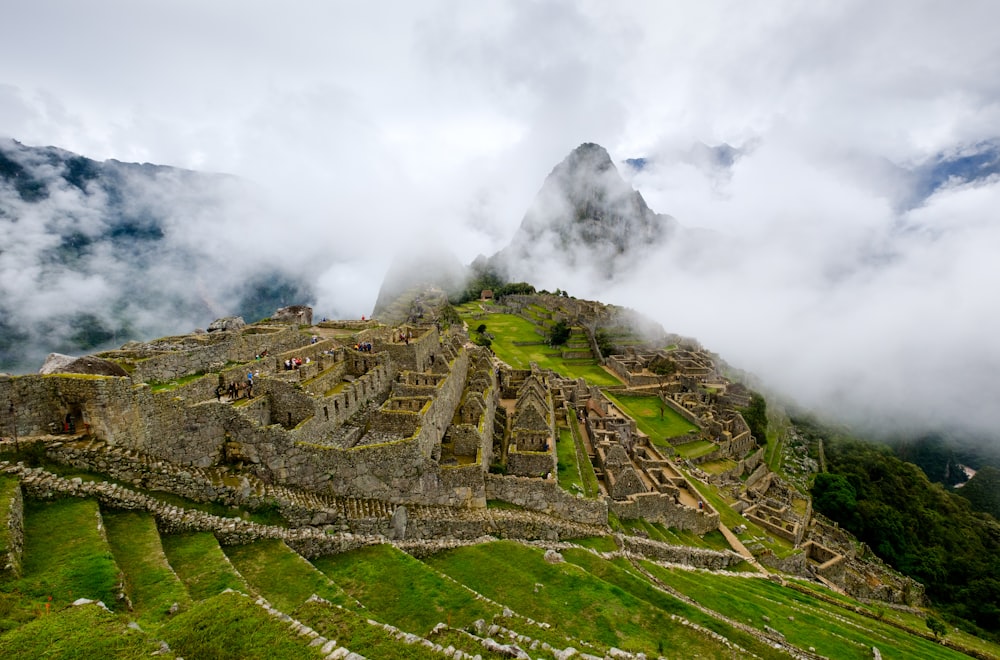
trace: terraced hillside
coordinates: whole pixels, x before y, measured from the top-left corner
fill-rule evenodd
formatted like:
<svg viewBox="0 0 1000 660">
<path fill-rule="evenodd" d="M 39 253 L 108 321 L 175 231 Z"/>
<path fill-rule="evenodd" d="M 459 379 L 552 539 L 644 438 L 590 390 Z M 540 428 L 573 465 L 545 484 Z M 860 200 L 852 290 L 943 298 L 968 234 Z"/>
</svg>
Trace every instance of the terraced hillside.
<svg viewBox="0 0 1000 660">
<path fill-rule="evenodd" d="M 775 582 L 756 572 L 698 570 L 656 560 L 654 553 L 637 553 L 635 542 L 665 552 L 669 544 L 621 535 L 549 543 L 488 540 L 478 542 L 414 541 L 390 543 L 384 538 L 355 539 L 354 549 L 305 558 L 279 538 L 237 544 L 223 532 L 241 520 L 217 517 L 218 531 L 171 532 L 150 513 L 123 510 L 91 498 L 59 494 L 60 484 L 79 485 L 80 479 L 47 476 L 39 488 L 41 471 L 6 464 L 2 481 L 4 528 L 23 540 L 20 567 L 10 561 L 0 581 L 0 657 L 73 657 L 300 658 L 317 657 L 428 658 L 702 657 L 806 657 L 871 658 L 876 647 L 884 658 L 946 658 L 964 655 L 935 641 L 914 614 L 890 612 L 812 587 Z M 982 657 L 1000 657 L 997 649 L 979 641 L 956 638 L 948 641 Z M 704 553 L 714 541 L 663 533 L 663 539 Z M 175 508 L 182 518 L 208 515 Z"/>
</svg>

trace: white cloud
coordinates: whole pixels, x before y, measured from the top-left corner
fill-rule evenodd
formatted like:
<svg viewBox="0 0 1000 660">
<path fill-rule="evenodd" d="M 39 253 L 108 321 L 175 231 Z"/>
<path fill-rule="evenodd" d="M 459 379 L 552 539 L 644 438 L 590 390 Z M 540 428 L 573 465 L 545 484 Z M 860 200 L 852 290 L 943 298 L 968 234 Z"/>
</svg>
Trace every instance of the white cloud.
<svg viewBox="0 0 1000 660">
<path fill-rule="evenodd" d="M 0 42 L 0 132 L 32 145 L 52 144 L 92 157 L 167 164 L 244 176 L 257 194 L 229 191 L 237 203 L 221 211 L 184 198 L 187 239 L 210 253 L 249 254 L 291 265 L 316 281 L 321 312 L 354 316 L 369 312 L 392 253 L 419 245 L 427 228 L 463 261 L 505 246 L 549 170 L 580 142 L 599 141 L 617 158 L 659 156 L 658 165 L 633 179 L 654 210 L 675 216 L 686 227 L 707 227 L 731 238 L 649 262 L 646 281 L 604 293 L 585 280 L 555 283 L 564 273 L 538 274 L 577 295 L 603 294 L 659 317 L 668 329 L 696 335 L 711 348 L 816 404 L 844 401 L 852 394 L 884 402 L 888 412 L 951 416 L 959 407 L 983 409 L 996 402 L 996 344 L 986 330 L 997 321 L 988 297 L 1000 280 L 989 246 L 996 245 L 996 185 L 942 189 L 921 208 L 902 213 L 909 183 L 901 171 L 938 153 L 995 137 L 1000 123 L 1000 6 L 985 0 L 954 4 L 941 1 L 743 3 L 454 2 L 333 4 L 314 0 L 280 8 L 260 2 L 85 3 L 50 0 L 10 6 L 4 18 L 13 27 Z M 747 148 L 726 176 L 712 176 L 677 157 L 699 142 Z M 8 251 L 34 249 L 43 238 L 26 231 Z"/>
</svg>

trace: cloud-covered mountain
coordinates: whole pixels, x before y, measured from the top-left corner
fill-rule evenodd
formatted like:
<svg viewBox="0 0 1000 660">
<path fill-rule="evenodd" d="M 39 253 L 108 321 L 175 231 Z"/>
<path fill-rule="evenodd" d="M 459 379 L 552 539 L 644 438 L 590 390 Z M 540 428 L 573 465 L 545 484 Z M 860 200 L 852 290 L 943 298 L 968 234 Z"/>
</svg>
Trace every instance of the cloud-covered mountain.
<svg viewBox="0 0 1000 660">
<path fill-rule="evenodd" d="M 223 315 L 239 314 L 250 320 L 262 318 L 284 304 L 310 302 L 311 286 L 281 265 L 281 250 L 234 248 L 249 242 L 235 239 L 246 232 L 243 222 L 261 221 L 254 190 L 239 178 L 147 164 L 96 161 L 53 147 L 29 147 L 12 140 L 0 140 L 0 371 L 36 371 L 48 352 L 80 353 L 142 337 L 189 331 Z"/>
<path fill-rule="evenodd" d="M 509 280 L 534 280 L 540 266 L 550 270 L 562 269 L 594 274 L 609 280 L 629 271 L 635 261 L 667 241 L 678 229 L 676 219 L 653 212 L 638 192 L 622 178 L 607 151 L 598 144 L 586 143 L 576 148 L 552 170 L 532 202 L 510 244 L 491 259 L 492 265 Z"/>
</svg>

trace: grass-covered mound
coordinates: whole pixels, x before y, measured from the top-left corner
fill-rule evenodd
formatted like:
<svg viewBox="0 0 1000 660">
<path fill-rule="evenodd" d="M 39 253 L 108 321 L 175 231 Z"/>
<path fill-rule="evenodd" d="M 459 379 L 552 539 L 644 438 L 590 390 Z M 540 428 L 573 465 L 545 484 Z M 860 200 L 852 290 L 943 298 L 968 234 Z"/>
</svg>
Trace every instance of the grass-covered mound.
<svg viewBox="0 0 1000 660">
<path fill-rule="evenodd" d="M 297 619 L 310 626 L 325 637 L 338 640 L 339 644 L 367 658 L 387 658 L 413 660 L 440 660 L 441 654 L 420 644 L 408 644 L 398 639 L 380 626 L 368 623 L 365 612 L 360 613 L 333 605 L 322 601 L 313 600 L 305 604 L 293 613 Z"/>
<path fill-rule="evenodd" d="M 315 559 L 313 563 L 362 604 L 373 617 L 412 633 L 424 636 L 436 625 L 443 622 L 453 627 L 466 627 L 479 618 L 489 620 L 500 613 L 501 608 L 477 599 L 471 591 L 443 577 L 423 563 L 389 545 L 381 545 L 361 549 L 348 553 Z"/>
<path fill-rule="evenodd" d="M 512 542 L 502 541 L 455 549 L 435 555 L 426 560 L 429 564 L 492 599 L 511 607 L 515 612 L 551 624 L 553 634 L 592 642 L 604 650 L 613 647 L 654 655 L 663 652 L 675 657 L 731 657 L 731 650 L 716 639 L 682 624 L 667 610 L 571 563 L 550 564 L 544 561 L 542 551 Z"/>
<path fill-rule="evenodd" d="M 248 545 L 228 546 L 224 549 L 230 560 L 249 585 L 282 612 L 292 612 L 314 594 L 328 601 L 344 605 L 352 603 L 342 590 L 315 567 L 280 540 L 261 540 Z"/>
<path fill-rule="evenodd" d="M 239 658 L 243 660 L 269 660 L 319 658 L 323 657 L 318 648 L 308 646 L 310 639 L 296 634 L 288 624 L 269 614 L 245 595 L 234 592 L 227 592 L 196 604 L 188 611 L 178 615 L 160 629 L 159 634 L 179 657 L 203 660 Z"/>
<path fill-rule="evenodd" d="M 135 512 L 105 512 L 103 516 L 112 550 L 118 565 L 124 573 L 126 592 L 131 600 L 133 611 L 139 619 L 152 622 L 162 621 L 168 616 L 172 608 L 187 609 L 192 603 L 184 585 L 173 571 L 164 553 L 155 521 L 150 514 Z"/>
<path fill-rule="evenodd" d="M 63 609 L 79 598 L 98 599 L 114 609 L 117 605 L 119 571 L 103 532 L 103 523 L 96 500 L 62 499 L 53 501 L 25 500 L 23 577 L 17 578 L 9 577 L 0 582 L 0 626 L 6 629 L 53 611 Z"/>
<path fill-rule="evenodd" d="M 148 658 L 156 651 L 159 658 L 174 658 L 175 654 L 161 650 L 160 644 L 147 633 L 128 625 L 128 619 L 110 612 L 96 604 L 73 606 L 47 614 L 0 637 L 0 657 L 11 659 L 23 658 L 28 659 L 45 658 L 62 659 L 114 658 L 119 659 Z"/>
<path fill-rule="evenodd" d="M 163 535 L 162 546 L 171 566 L 182 581 L 193 599 L 200 600 L 209 598 L 229 589 L 250 594 L 251 590 L 244 579 L 235 569 L 223 551 L 214 535 L 209 532 L 191 532 L 191 533 Z"/>
</svg>

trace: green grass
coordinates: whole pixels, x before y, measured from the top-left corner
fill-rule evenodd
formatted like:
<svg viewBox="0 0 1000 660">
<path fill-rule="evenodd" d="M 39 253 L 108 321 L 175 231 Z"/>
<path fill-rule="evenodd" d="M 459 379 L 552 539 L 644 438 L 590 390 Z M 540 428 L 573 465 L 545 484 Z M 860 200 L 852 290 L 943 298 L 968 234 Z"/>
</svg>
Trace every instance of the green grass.
<svg viewBox="0 0 1000 660">
<path fill-rule="evenodd" d="M 668 584 L 715 611 L 762 629 L 768 625 L 783 634 L 788 641 L 801 648 L 815 647 L 818 654 L 833 658 L 872 658 L 871 647 L 878 647 L 885 658 L 953 658 L 965 657 L 938 644 L 907 633 L 896 628 L 794 590 L 788 589 L 764 579 L 730 577 L 701 572 L 666 568 L 644 562 L 647 569 Z M 740 598 L 733 598 L 733 593 L 739 593 Z"/>
<path fill-rule="evenodd" d="M 51 611 L 61 610 L 80 597 L 103 601 L 109 607 L 115 607 L 119 572 L 110 548 L 98 527 L 100 516 L 97 502 L 93 500 L 64 499 L 47 502 L 25 500 L 23 577 L 0 580 L 0 627 L 6 629 L 46 613 L 46 603 Z"/>
<path fill-rule="evenodd" d="M 10 659 L 25 658 L 78 659 L 101 658 L 134 659 L 151 657 L 153 653 L 159 651 L 159 644 L 147 633 L 128 627 L 125 619 L 94 604 L 71 607 L 51 613 L 3 635 L 0 639 L 0 657 Z M 167 652 L 154 656 L 161 658 L 175 658 L 174 653 Z"/>
<path fill-rule="evenodd" d="M 202 372 L 188 375 L 174 380 L 162 382 L 149 383 L 152 392 L 172 391 L 201 378 L 207 375 Z"/>
<path fill-rule="evenodd" d="M 196 604 L 188 611 L 178 615 L 160 629 L 159 633 L 178 656 L 202 660 L 238 658 L 242 660 L 271 660 L 311 658 L 323 658 L 318 648 L 308 646 L 310 639 L 294 633 L 288 624 L 270 615 L 246 596 L 235 592 L 228 592 Z"/>
<path fill-rule="evenodd" d="M 352 552 L 314 559 L 313 563 L 320 570 L 340 585 L 378 619 L 418 635 L 426 635 L 437 624 L 443 622 L 454 627 L 464 627 L 481 618 L 488 620 L 500 612 L 496 607 L 475 599 L 472 593 L 437 574 L 420 561 L 388 545 L 383 545 L 359 549 Z"/>
<path fill-rule="evenodd" d="M 601 536 L 599 537 L 588 537 L 573 540 L 573 543 L 583 547 L 592 549 L 601 552 L 613 552 L 618 550 L 618 546 L 613 536 Z"/>
<path fill-rule="evenodd" d="M 367 623 L 368 613 L 360 615 L 356 612 L 319 601 L 310 601 L 294 612 L 294 617 L 311 627 L 325 637 L 338 640 L 338 644 L 368 658 L 390 658 L 404 660 L 440 660 L 441 654 L 419 644 L 408 644 L 394 638 L 391 634 L 380 627 Z M 476 653 L 470 644 L 471 656 Z"/>
<path fill-rule="evenodd" d="M 663 403 L 658 396 L 628 396 L 604 392 L 608 397 L 629 416 L 636 421 L 638 428 L 649 437 L 654 444 L 661 447 L 670 448 L 665 439 L 684 435 L 698 430 L 697 426 L 691 423 L 670 407 Z"/>
<path fill-rule="evenodd" d="M 719 634 L 750 651 L 766 657 L 777 655 L 774 651 L 751 636 L 718 619 L 659 589 L 626 559 L 620 558 L 609 561 L 598 558 L 584 551 L 570 550 L 563 553 L 566 560 L 579 566 L 592 575 L 630 593 L 645 602 L 665 612 L 686 618 Z"/>
<path fill-rule="evenodd" d="M 586 451 L 583 440 L 580 434 L 579 426 L 577 421 L 571 417 L 569 421 L 572 435 L 577 454 L 577 464 L 582 480 L 585 498 L 596 498 L 600 492 L 600 488 L 598 480 L 589 456 Z"/>
<path fill-rule="evenodd" d="M 109 543 L 117 563 L 125 575 L 126 592 L 129 596 L 135 613 L 142 621 L 160 622 L 170 615 L 168 611 L 175 602 L 182 611 L 191 605 L 191 600 L 183 584 L 171 568 L 164 553 L 155 521 L 150 514 L 136 512 L 103 512 Z"/>
<path fill-rule="evenodd" d="M 675 448 L 679 455 L 686 459 L 691 459 L 700 457 L 711 453 L 717 449 L 717 445 L 707 440 L 694 440 L 696 441 L 676 445 Z"/>
<path fill-rule="evenodd" d="M 348 605 L 350 601 L 338 586 L 280 540 L 268 539 L 241 546 L 225 546 L 224 551 L 248 584 L 278 609 L 286 613 L 292 612 L 314 594 L 337 604 Z"/>
<path fill-rule="evenodd" d="M 572 432 L 569 428 L 560 428 L 559 433 L 559 438 L 556 445 L 558 458 L 557 469 L 558 483 L 563 489 L 572 494 L 583 493 L 583 481 L 579 467 L 576 446 Z"/>
<path fill-rule="evenodd" d="M 502 541 L 454 549 L 428 558 L 428 563 L 492 599 L 509 606 L 516 612 L 552 624 L 552 632 L 591 641 L 606 648 L 613 646 L 629 651 L 656 654 L 659 644 L 666 644 L 673 657 L 721 657 L 729 655 L 723 645 L 672 620 L 669 612 L 571 563 L 549 564 L 543 560 L 541 550 L 506 541 Z M 585 550 L 578 551 L 601 561 Z"/>
<path fill-rule="evenodd" d="M 486 324 L 488 333 L 494 336 L 491 348 L 499 358 L 516 369 L 526 369 L 530 367 L 531 362 L 536 362 L 540 368 L 552 370 L 566 377 L 573 378 L 584 377 L 591 385 L 604 386 L 622 386 L 621 381 L 599 366 L 594 359 L 563 360 L 559 351 L 551 349 L 544 343 L 545 338 L 536 332 L 536 325 L 520 316 L 505 314 L 490 314 L 484 319 L 473 319 L 470 313 L 472 309 L 468 304 L 457 308 L 461 316 L 467 321 L 470 328 L 475 328 L 482 323 Z M 515 342 L 522 343 L 531 342 L 531 345 L 516 346 Z"/>
<path fill-rule="evenodd" d="M 725 458 L 699 464 L 699 467 L 704 471 L 709 474 L 717 475 L 737 467 L 737 462 L 731 459 Z"/>
<path fill-rule="evenodd" d="M 235 569 L 222 550 L 213 534 L 209 532 L 192 532 L 190 533 L 162 535 L 161 540 L 163 549 L 172 567 L 186 587 L 191 597 L 196 600 L 203 600 L 219 594 L 227 588 L 250 594 L 251 590 L 242 577 Z"/>
</svg>

